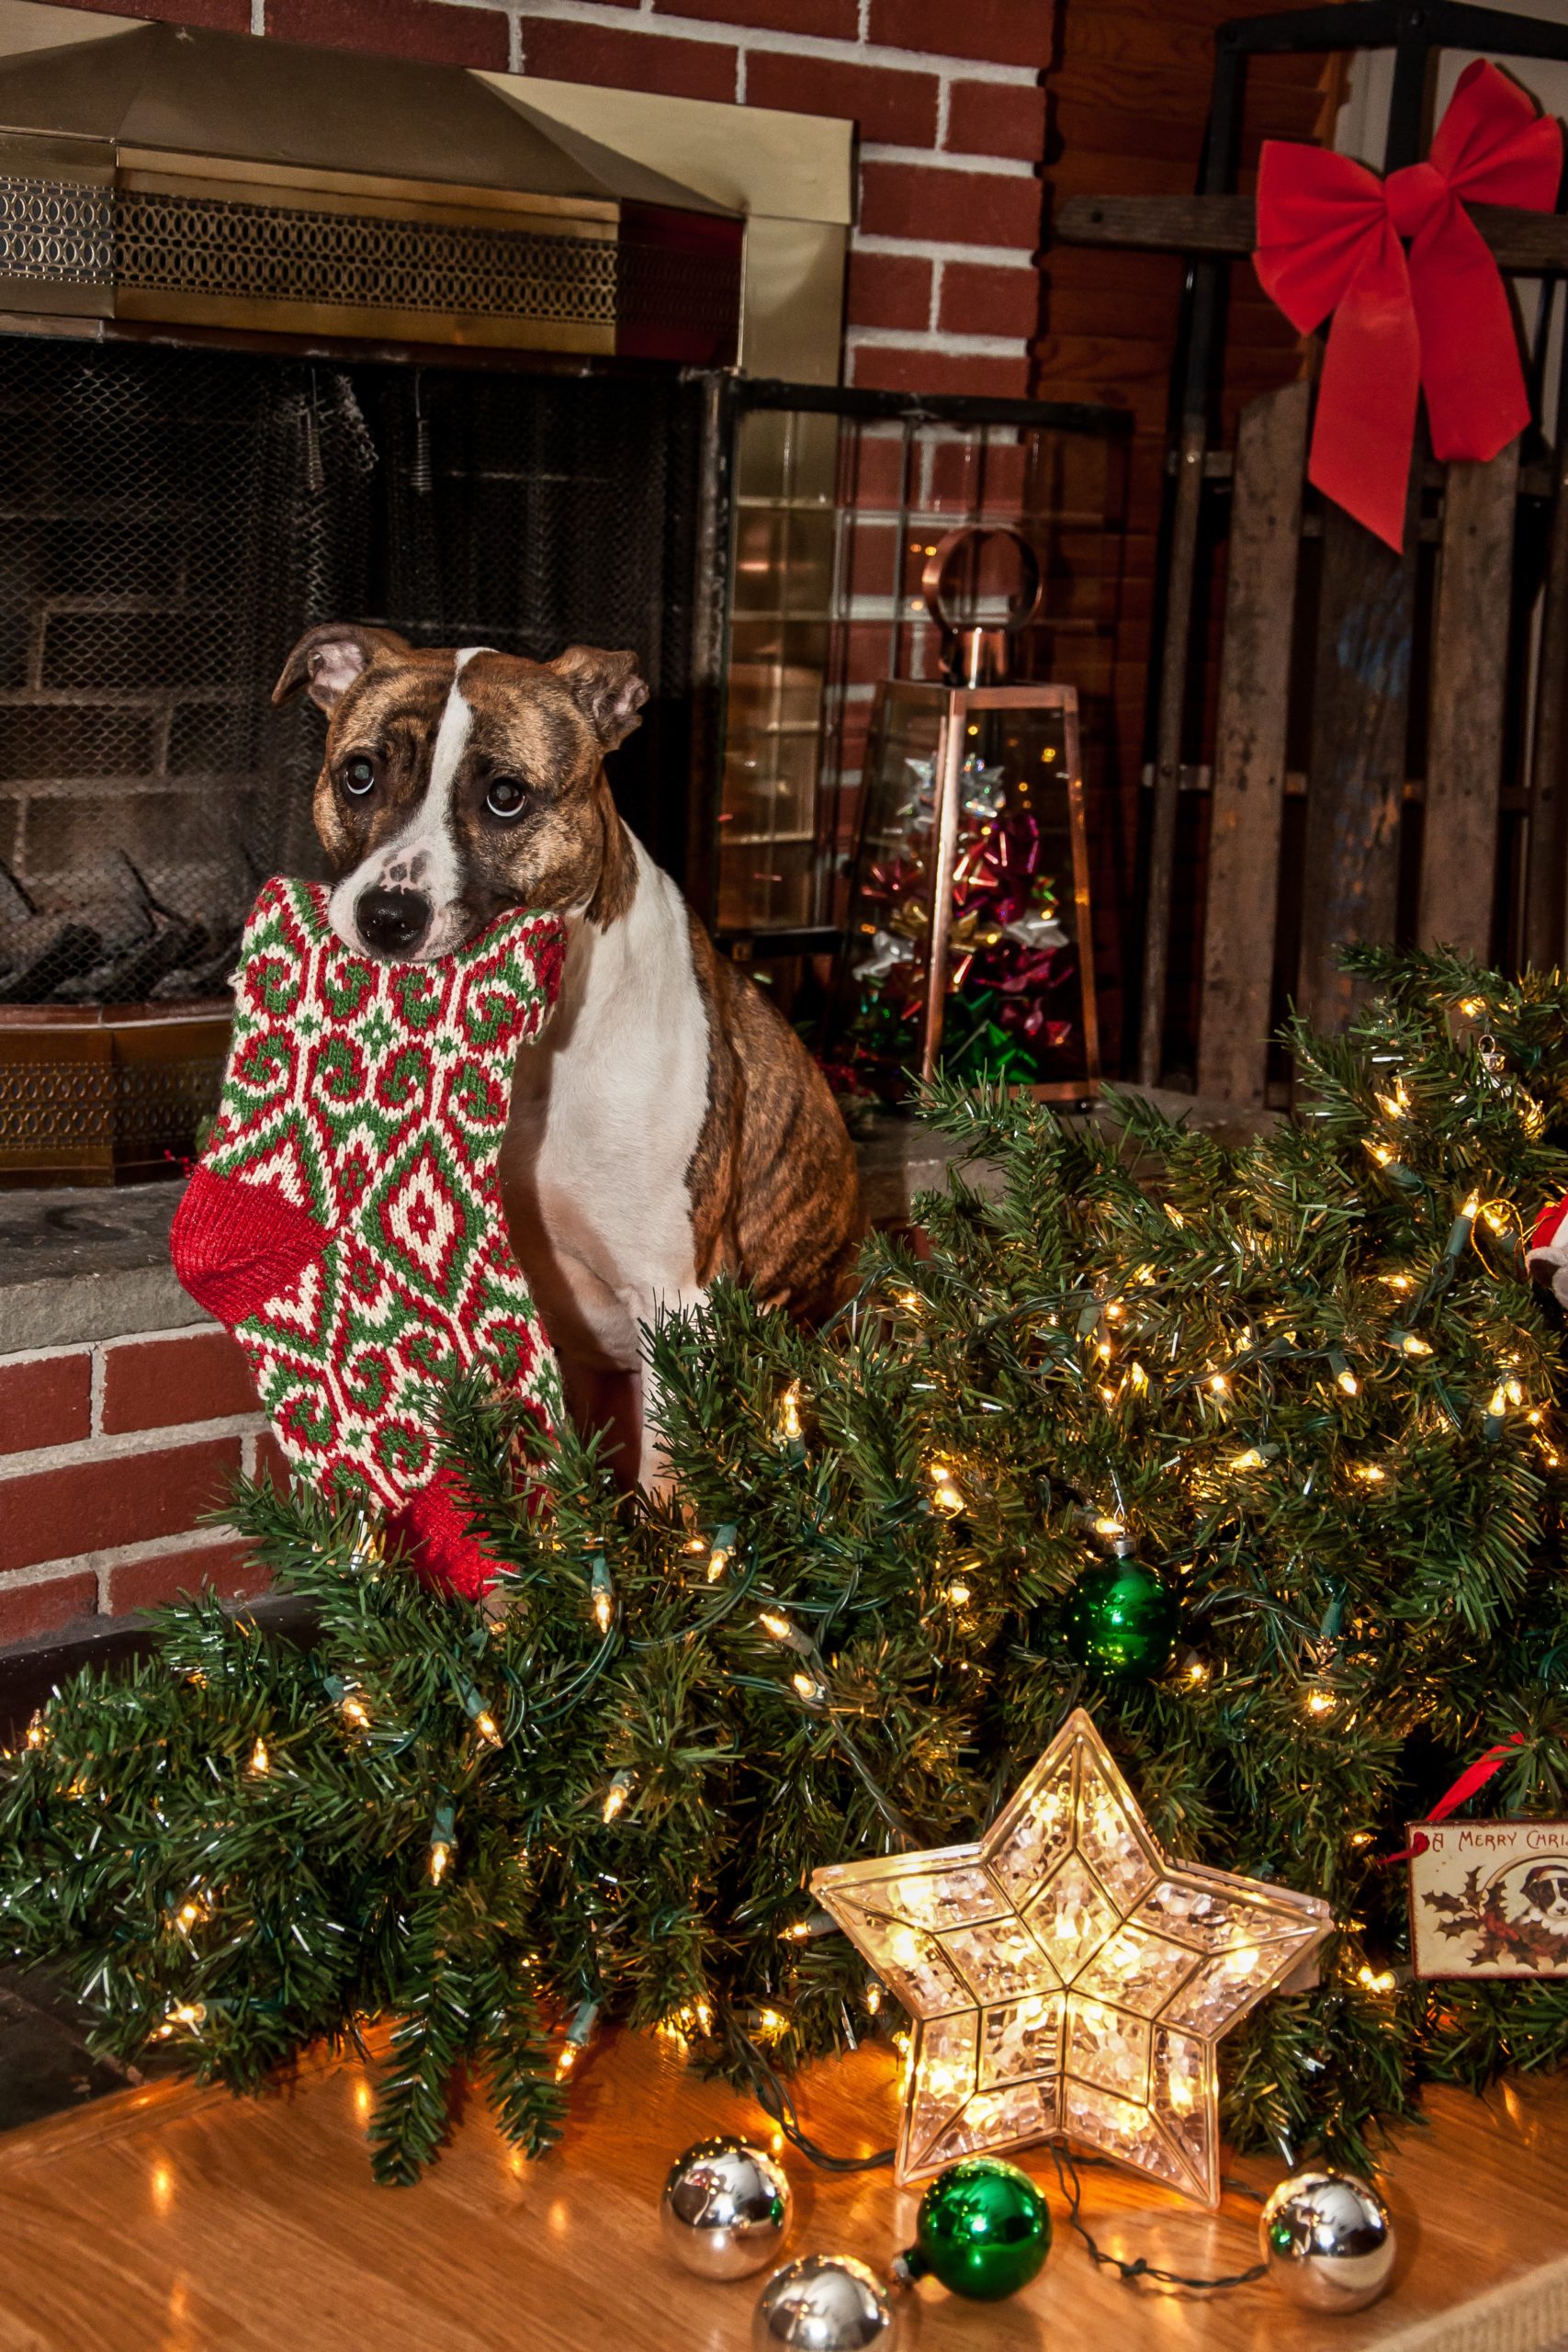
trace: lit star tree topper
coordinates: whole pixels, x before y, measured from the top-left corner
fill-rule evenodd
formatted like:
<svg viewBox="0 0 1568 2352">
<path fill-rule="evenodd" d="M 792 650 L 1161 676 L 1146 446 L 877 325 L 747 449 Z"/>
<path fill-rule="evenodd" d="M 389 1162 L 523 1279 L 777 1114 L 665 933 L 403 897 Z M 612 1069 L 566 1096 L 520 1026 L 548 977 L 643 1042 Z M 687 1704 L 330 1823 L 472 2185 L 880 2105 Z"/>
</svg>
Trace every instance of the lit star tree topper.
<svg viewBox="0 0 1568 2352">
<path fill-rule="evenodd" d="M 1221 2035 L 1311 1956 L 1330 1928 L 1331 1910 L 1322 1899 L 1165 1856 L 1089 1714 L 1077 1709 L 979 1842 L 824 1868 L 813 1874 L 812 1891 L 915 2018 L 915 2044 L 897 2162 L 899 2181 L 919 2180 L 964 2156 L 1060 2136 L 1128 2165 L 1213 2207 L 1220 2196 L 1215 2046 Z"/>
</svg>

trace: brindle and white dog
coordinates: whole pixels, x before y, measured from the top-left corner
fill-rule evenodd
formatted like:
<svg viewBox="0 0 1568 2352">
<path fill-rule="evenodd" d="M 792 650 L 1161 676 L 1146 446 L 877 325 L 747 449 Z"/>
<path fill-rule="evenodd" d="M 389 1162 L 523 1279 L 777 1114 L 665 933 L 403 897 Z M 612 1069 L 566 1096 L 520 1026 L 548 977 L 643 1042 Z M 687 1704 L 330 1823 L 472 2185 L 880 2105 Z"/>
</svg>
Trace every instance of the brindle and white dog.
<svg viewBox="0 0 1568 2352">
<path fill-rule="evenodd" d="M 560 1000 L 542 1039 L 520 1049 L 501 1173 L 510 1235 L 558 1353 L 574 1418 L 615 1430 L 626 1475 L 656 1484 L 662 1467 L 640 1377 L 641 1333 L 662 1311 L 699 1303 L 717 1271 L 731 1270 L 768 1302 L 816 1320 L 838 1302 L 861 1230 L 853 1150 L 823 1076 L 768 999 L 716 950 L 678 891 L 617 816 L 603 760 L 636 727 L 648 694 L 633 654 L 571 647 L 546 664 L 482 649 L 417 650 L 389 630 L 333 624 L 310 630 L 291 652 L 272 698 L 282 703 L 304 687 L 330 719 L 312 813 L 335 874 L 329 919 L 348 947 L 388 959 L 427 961 L 447 953 L 512 906 L 560 912 L 570 933 Z"/>
</svg>

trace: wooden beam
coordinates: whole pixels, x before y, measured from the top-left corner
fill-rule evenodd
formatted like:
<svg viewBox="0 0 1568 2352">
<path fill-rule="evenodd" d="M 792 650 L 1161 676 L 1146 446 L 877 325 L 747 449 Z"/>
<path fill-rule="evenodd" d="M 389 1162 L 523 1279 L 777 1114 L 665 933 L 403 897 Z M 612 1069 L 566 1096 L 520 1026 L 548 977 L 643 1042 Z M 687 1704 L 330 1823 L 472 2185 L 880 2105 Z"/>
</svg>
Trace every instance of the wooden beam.
<svg viewBox="0 0 1568 2352">
<path fill-rule="evenodd" d="M 1204 943 L 1204 976 L 1198 1069 L 1198 1091 L 1239 1103 L 1260 1105 L 1264 1098 L 1286 775 L 1286 731 L 1310 399 L 1310 386 L 1299 381 L 1253 401 L 1242 413 L 1237 436 L 1214 765 Z"/>
<path fill-rule="evenodd" d="M 1518 446 L 1517 439 L 1487 464 L 1454 461 L 1449 466 L 1431 651 L 1432 676 L 1417 937 L 1421 947 L 1448 946 L 1484 962 L 1490 961 L 1509 630 Z"/>
<path fill-rule="evenodd" d="M 1306 818 L 1298 1004 L 1318 1028 L 1342 1031 L 1360 1000 L 1361 989 L 1340 967 L 1339 949 L 1347 943 L 1392 944 L 1394 938 L 1409 683 L 1414 637 L 1421 464 L 1410 469 L 1404 553 L 1397 554 L 1335 504 L 1325 505 Z"/>
<path fill-rule="evenodd" d="M 1157 712 L 1153 809 L 1149 841 L 1142 968 L 1137 1077 L 1142 1085 L 1158 1085 L 1161 1077 L 1174 878 L 1175 849 L 1189 650 L 1203 476 L 1204 437 L 1201 423 L 1184 427 L 1179 455 L 1166 588 L 1166 608 Z"/>
<path fill-rule="evenodd" d="M 1248 256 L 1257 243 L 1255 201 L 1250 195 L 1144 197 L 1101 197 L 1080 195 L 1065 198 L 1052 217 L 1052 239 L 1062 243 L 1163 251 L 1196 256 Z M 1466 209 L 1502 270 L 1532 276 L 1568 272 L 1568 216 L 1476 204 Z"/>
</svg>

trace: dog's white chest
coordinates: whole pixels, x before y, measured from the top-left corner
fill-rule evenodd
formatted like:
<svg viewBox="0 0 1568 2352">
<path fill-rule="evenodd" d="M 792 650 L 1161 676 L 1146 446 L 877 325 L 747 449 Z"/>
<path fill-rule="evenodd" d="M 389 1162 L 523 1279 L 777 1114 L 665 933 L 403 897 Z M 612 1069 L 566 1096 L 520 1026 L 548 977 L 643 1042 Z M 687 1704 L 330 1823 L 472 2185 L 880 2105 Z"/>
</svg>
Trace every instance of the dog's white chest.
<svg viewBox="0 0 1568 2352">
<path fill-rule="evenodd" d="M 604 928 L 574 922 L 559 1002 L 543 1039 L 521 1051 L 507 1155 L 515 1168 L 530 1162 L 533 1196 L 541 1237 L 581 1306 L 598 1285 L 627 1306 L 634 1325 L 650 1291 L 671 1300 L 697 1289 L 687 1175 L 706 1116 L 709 1059 L 708 1019 L 694 969 L 687 913 L 676 888 L 637 845 L 637 888 L 625 916 Z"/>
</svg>

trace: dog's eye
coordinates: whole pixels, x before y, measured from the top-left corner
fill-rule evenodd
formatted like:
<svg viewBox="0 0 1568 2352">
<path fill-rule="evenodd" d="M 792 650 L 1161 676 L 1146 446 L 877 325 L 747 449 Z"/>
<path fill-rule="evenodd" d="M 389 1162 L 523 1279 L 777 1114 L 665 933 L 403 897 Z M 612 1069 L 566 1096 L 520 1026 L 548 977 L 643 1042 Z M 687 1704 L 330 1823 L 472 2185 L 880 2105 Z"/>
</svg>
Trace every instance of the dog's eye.
<svg viewBox="0 0 1568 2352">
<path fill-rule="evenodd" d="M 341 778 L 344 790 L 354 797 L 365 797 L 373 790 L 376 781 L 376 771 L 373 762 L 363 754 L 348 759 L 341 772 Z"/>
<path fill-rule="evenodd" d="M 492 779 L 487 790 L 485 808 L 493 815 L 503 820 L 513 818 L 521 812 L 526 800 L 526 787 L 514 778 L 502 776 Z"/>
</svg>

